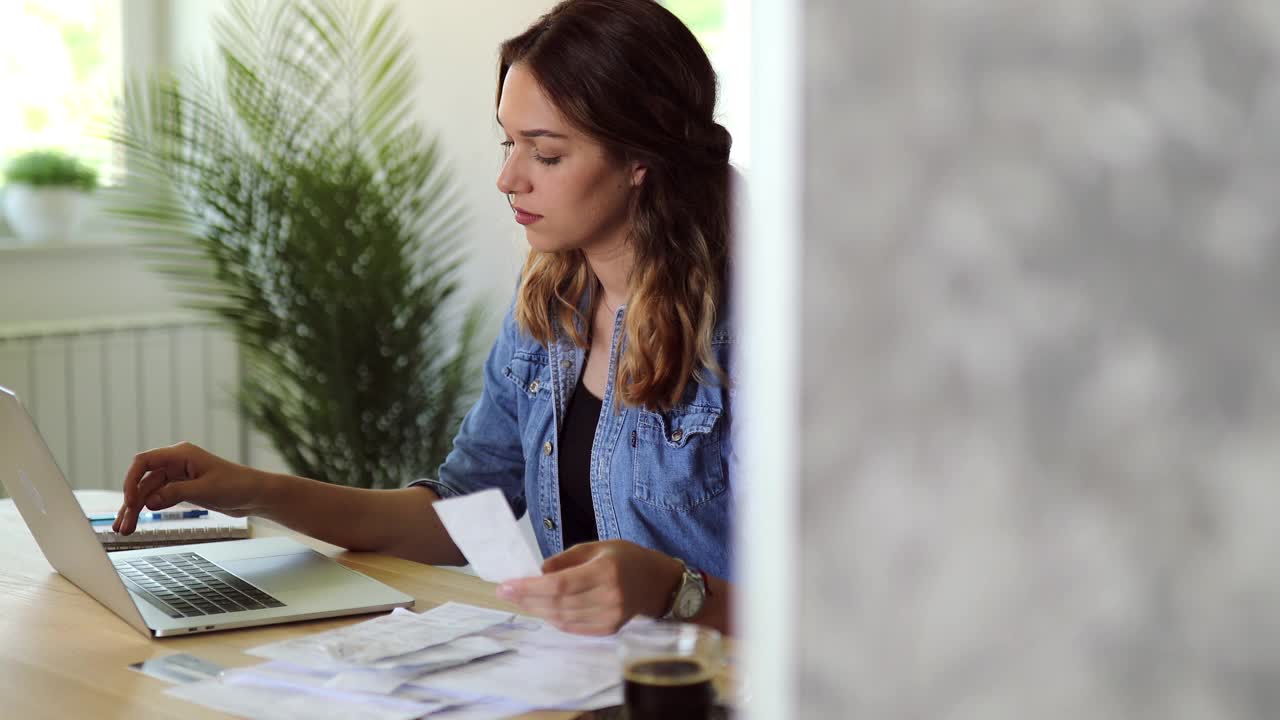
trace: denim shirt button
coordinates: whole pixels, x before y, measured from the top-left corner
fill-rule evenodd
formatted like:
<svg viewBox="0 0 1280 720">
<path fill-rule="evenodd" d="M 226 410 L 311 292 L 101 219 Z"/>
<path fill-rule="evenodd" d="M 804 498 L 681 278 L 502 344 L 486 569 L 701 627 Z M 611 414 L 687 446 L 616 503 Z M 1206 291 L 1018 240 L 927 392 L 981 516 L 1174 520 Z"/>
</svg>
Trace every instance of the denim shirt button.
<svg viewBox="0 0 1280 720">
<path fill-rule="evenodd" d="M 560 367 L 563 369 L 568 369 L 572 366 L 572 361 L 568 359 L 565 359 L 560 362 Z"/>
<path fill-rule="evenodd" d="M 550 517 L 544 517 L 543 524 L 546 530 L 551 531 L 555 529 L 556 525 L 555 521 Z"/>
<path fill-rule="evenodd" d="M 684 434 L 682 430 L 677 430 L 672 433 L 671 438 L 672 442 L 679 442 L 683 438 Z"/>
<path fill-rule="evenodd" d="M 540 388 L 540 381 L 534 380 L 528 387 L 530 394 L 536 394 Z"/>
<path fill-rule="evenodd" d="M 551 455 L 553 451 L 552 442 L 548 441 L 544 443 L 543 449 L 544 455 Z"/>
</svg>

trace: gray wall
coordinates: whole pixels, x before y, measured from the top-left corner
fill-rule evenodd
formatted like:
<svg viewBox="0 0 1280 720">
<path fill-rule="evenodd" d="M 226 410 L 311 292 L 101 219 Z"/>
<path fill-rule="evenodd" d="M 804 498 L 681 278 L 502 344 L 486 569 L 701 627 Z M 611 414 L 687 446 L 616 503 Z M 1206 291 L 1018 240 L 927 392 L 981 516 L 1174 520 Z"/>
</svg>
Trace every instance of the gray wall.
<svg viewBox="0 0 1280 720">
<path fill-rule="evenodd" d="M 1274 0 L 806 1 L 802 18 L 805 78 L 800 449 L 797 716 L 807 718 L 1169 718 L 1273 717 L 1280 708 L 1280 353 L 1276 244 L 1280 213 L 1280 4 Z"/>
</svg>

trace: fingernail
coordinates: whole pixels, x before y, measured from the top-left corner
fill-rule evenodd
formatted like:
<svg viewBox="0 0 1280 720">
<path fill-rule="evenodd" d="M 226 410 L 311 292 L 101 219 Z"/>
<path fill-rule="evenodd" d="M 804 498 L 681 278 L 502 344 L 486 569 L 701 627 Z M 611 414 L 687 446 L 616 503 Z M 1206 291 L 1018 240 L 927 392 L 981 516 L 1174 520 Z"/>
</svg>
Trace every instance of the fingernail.
<svg viewBox="0 0 1280 720">
<path fill-rule="evenodd" d="M 502 599 L 509 600 L 515 595 L 514 589 L 510 585 L 502 584 L 497 589 L 497 596 Z"/>
</svg>

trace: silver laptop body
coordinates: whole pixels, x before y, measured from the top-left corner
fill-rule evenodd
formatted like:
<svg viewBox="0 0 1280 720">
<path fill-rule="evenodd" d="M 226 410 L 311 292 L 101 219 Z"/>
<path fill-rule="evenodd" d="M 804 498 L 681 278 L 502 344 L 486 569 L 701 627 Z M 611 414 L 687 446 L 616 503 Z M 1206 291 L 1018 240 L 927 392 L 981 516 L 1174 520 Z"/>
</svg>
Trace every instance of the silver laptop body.
<svg viewBox="0 0 1280 720">
<path fill-rule="evenodd" d="M 413 598 L 340 564 L 292 539 L 281 536 L 111 552 L 105 552 L 49 449 L 14 392 L 0 386 L 0 479 L 47 559 L 58 572 L 145 635 L 159 637 L 380 611 L 413 605 Z"/>
</svg>

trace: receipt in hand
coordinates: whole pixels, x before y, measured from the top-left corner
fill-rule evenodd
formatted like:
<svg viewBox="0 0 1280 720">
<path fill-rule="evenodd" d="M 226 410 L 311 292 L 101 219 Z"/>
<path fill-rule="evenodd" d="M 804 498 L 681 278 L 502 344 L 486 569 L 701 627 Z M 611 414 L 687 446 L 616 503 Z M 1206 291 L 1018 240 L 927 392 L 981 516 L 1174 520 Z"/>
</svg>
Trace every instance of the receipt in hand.
<svg viewBox="0 0 1280 720">
<path fill-rule="evenodd" d="M 491 582 L 501 582 L 511 579 L 541 575 L 540 563 L 523 537 L 504 495 L 496 488 L 472 494 L 438 501 L 433 506 L 452 539 L 480 577 Z"/>
</svg>

